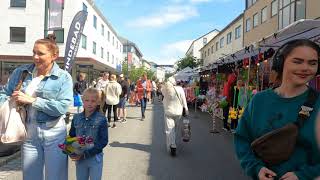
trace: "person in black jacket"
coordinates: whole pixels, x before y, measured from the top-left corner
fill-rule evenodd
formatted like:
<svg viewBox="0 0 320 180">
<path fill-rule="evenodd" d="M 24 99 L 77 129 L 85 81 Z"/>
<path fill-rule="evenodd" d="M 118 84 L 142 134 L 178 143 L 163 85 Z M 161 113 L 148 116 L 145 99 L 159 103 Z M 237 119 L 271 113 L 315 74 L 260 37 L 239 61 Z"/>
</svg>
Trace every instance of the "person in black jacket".
<svg viewBox="0 0 320 180">
<path fill-rule="evenodd" d="M 120 74 L 119 77 L 119 84 L 121 85 L 122 91 L 120 95 L 120 100 L 118 106 L 118 117 L 120 118 L 122 113 L 122 119 L 121 123 L 125 123 L 127 122 L 126 117 L 126 103 L 129 91 L 129 85 L 128 81 L 124 79 L 124 75 L 122 74 Z"/>
<path fill-rule="evenodd" d="M 77 81 L 74 86 L 74 93 L 76 94 L 78 94 L 83 95 L 81 94 L 85 91 L 84 90 L 88 88 L 88 85 L 86 81 L 85 82 L 86 74 L 84 73 L 80 73 L 78 76 Z"/>
</svg>

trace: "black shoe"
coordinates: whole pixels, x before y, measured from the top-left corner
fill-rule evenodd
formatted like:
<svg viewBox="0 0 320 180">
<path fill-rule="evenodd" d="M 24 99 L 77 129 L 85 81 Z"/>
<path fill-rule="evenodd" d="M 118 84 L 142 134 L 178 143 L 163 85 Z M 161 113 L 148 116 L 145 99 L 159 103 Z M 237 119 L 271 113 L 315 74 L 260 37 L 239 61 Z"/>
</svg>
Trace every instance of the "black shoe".
<svg viewBox="0 0 320 180">
<path fill-rule="evenodd" d="M 171 156 L 175 157 L 176 155 L 176 148 L 170 147 Z"/>
</svg>

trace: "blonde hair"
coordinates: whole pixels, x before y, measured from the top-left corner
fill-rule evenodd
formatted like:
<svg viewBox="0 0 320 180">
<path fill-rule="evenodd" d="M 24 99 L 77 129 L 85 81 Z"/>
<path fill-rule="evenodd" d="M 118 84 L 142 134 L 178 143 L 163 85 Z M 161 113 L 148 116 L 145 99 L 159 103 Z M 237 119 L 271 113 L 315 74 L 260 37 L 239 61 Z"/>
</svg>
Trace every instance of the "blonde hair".
<svg viewBox="0 0 320 180">
<path fill-rule="evenodd" d="M 37 39 L 39 40 L 35 41 L 35 44 L 42 44 L 46 46 L 51 53 L 56 55 L 59 56 L 59 47 L 57 45 L 55 40 L 56 38 L 54 34 L 49 34 L 47 38 L 43 39 Z"/>
<path fill-rule="evenodd" d="M 98 89 L 94 88 L 88 88 L 84 90 L 83 95 L 82 97 L 85 98 L 83 97 L 87 97 L 88 94 L 95 95 L 98 101 L 99 101 L 100 97 L 100 93 Z"/>
</svg>

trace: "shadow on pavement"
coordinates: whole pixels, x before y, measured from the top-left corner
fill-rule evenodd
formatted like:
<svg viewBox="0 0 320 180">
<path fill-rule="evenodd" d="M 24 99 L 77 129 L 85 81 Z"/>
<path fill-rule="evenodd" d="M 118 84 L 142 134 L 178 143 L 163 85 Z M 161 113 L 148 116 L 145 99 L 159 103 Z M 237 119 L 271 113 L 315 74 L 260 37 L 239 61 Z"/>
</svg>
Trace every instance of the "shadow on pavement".
<svg viewBox="0 0 320 180">
<path fill-rule="evenodd" d="M 134 143 L 121 143 L 117 141 L 115 141 L 111 143 L 108 144 L 112 147 L 116 147 L 127 148 L 143 151 L 148 152 L 150 152 L 151 147 L 150 145 L 146 145 Z"/>
</svg>

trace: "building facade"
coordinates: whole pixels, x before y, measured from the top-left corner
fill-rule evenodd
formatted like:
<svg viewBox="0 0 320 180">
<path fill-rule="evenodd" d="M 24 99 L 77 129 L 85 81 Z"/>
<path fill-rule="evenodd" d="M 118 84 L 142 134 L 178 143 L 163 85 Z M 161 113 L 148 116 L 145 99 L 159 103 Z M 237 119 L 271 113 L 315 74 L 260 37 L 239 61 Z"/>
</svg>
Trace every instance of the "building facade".
<svg viewBox="0 0 320 180">
<path fill-rule="evenodd" d="M 123 59 L 123 55 L 122 50 L 123 46 L 116 32 L 100 11 L 94 4 L 92 0 L 81 0 L 79 1 L 64 1 L 63 8 L 62 28 L 54 31 L 57 38 L 56 40 L 59 47 L 59 56 L 58 63 L 63 69 L 63 58 L 65 51 L 65 44 L 68 35 L 69 27 L 76 13 L 82 10 L 88 11 L 87 19 L 81 39 L 78 52 L 72 71 L 72 75 L 74 79 L 79 72 L 83 72 L 87 74 L 87 80 L 90 81 L 99 76 L 100 72 L 105 71 L 115 72 L 117 67 Z M 1 30 L 0 39 L 1 48 L 0 49 L 0 73 L 1 77 L 5 77 L 9 75 L 17 66 L 27 63 L 32 63 L 32 51 L 34 43 L 37 39 L 44 38 L 48 32 L 46 27 L 48 23 L 47 18 L 46 9 L 48 0 L 35 0 L 31 1 L 23 0 L 12 0 L 10 1 L 0 1 L 0 17 L 3 21 L 0 26 Z M 2 79 L 6 82 L 6 77 Z"/>
<path fill-rule="evenodd" d="M 206 34 L 193 41 L 189 47 L 186 53 L 186 56 L 190 56 L 194 57 L 198 59 L 202 59 L 200 49 L 201 49 L 212 39 L 220 32 L 216 29 L 213 30 Z"/>
<path fill-rule="evenodd" d="M 142 59 L 143 55 L 136 44 L 122 37 L 120 37 L 120 41 L 122 42 L 123 46 L 123 56 L 126 61 L 127 59 L 127 62 L 129 66 L 129 68 L 133 66 L 136 67 L 141 67 L 142 65 Z"/>
<path fill-rule="evenodd" d="M 203 61 L 205 66 L 218 60 L 218 59 L 230 54 L 234 53 L 243 48 L 243 14 L 241 14 L 236 18 L 229 24 L 223 29 L 211 40 L 202 48 L 200 50 Z"/>
<path fill-rule="evenodd" d="M 254 43 L 259 41 L 263 38 L 272 34 L 284 28 L 294 22 L 301 19 L 316 19 L 320 18 L 320 13 L 319 9 L 320 5 L 320 0 L 245 0 L 246 6 L 244 13 L 243 23 L 244 39 L 244 46 L 248 46 Z"/>
<path fill-rule="evenodd" d="M 151 70 L 151 65 L 147 60 L 143 59 L 142 62 L 142 67 L 146 70 Z"/>
</svg>

